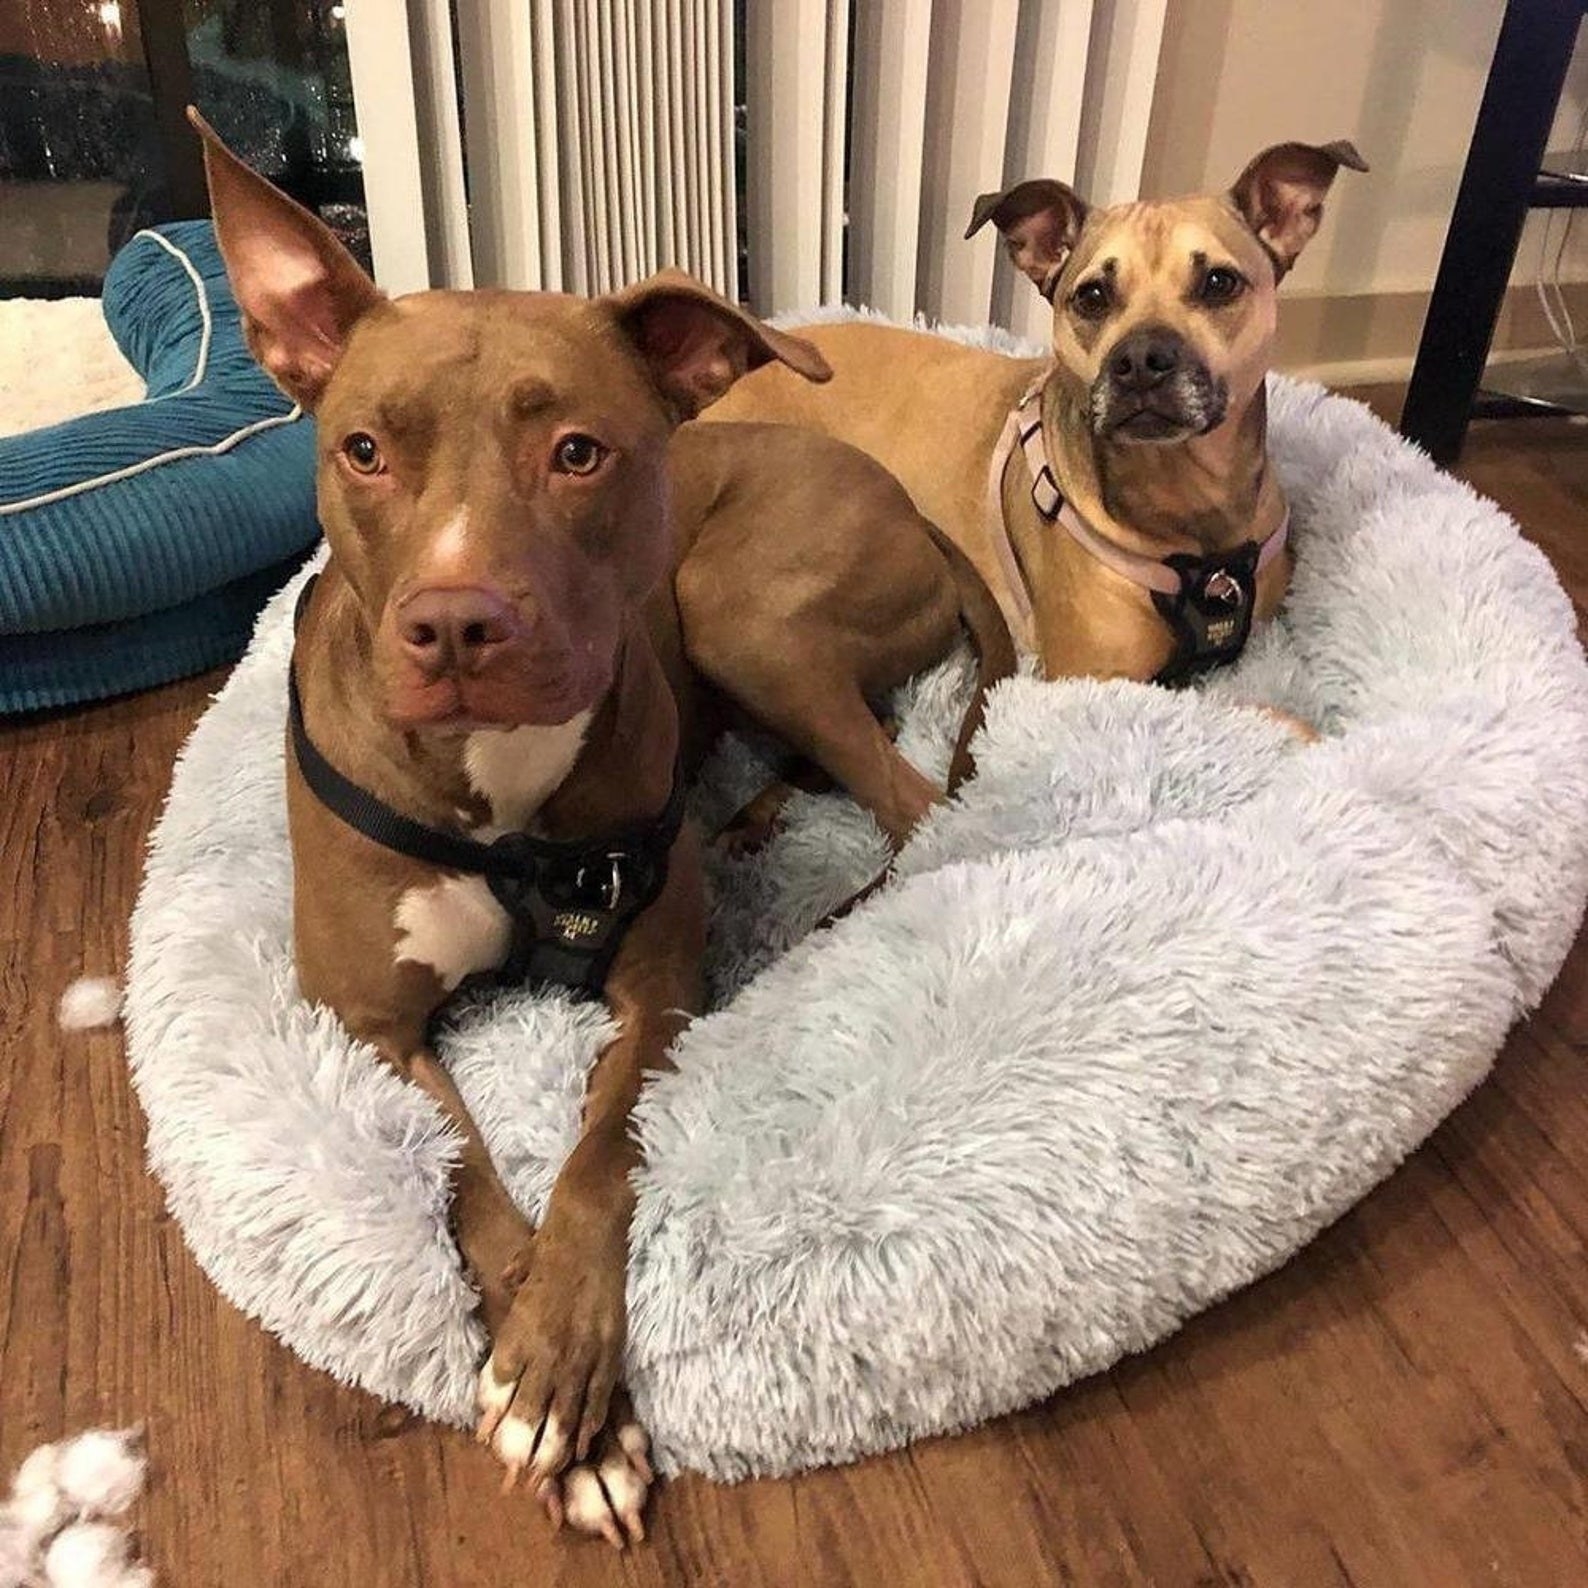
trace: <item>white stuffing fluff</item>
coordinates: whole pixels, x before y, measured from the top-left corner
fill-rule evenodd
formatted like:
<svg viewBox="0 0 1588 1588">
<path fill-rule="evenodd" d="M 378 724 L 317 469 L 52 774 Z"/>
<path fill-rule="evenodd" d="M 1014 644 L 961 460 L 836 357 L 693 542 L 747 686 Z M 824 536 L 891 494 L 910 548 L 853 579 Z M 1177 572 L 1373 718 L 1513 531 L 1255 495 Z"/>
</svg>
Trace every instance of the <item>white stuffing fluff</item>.
<svg viewBox="0 0 1588 1588">
<path fill-rule="evenodd" d="M 0 1504 L 0 1588 L 28 1588 L 35 1561 L 35 1552 L 24 1528 L 14 1517 L 9 1506 Z"/>
<path fill-rule="evenodd" d="M 785 827 L 759 855 L 718 861 L 709 973 L 717 1007 L 677 1043 L 677 1070 L 648 1086 L 637 1115 L 646 1155 L 632 1240 L 628 1377 L 662 1465 L 731 1478 L 845 1460 L 1014 1409 L 1162 1339 L 1189 1316 L 1277 1266 L 1390 1172 L 1486 1074 L 1505 1031 L 1556 975 L 1588 894 L 1588 680 L 1570 601 L 1505 514 L 1435 468 L 1358 405 L 1278 377 L 1271 382 L 1272 455 L 1292 503 L 1299 568 L 1284 614 L 1201 691 L 1020 677 L 997 690 L 977 749 L 980 774 L 906 849 L 898 880 L 829 932 L 805 934 L 877 864 L 876 828 L 840 796 L 796 795 Z M 263 614 L 254 645 L 182 752 L 134 920 L 126 1022 L 152 1162 L 195 1255 L 224 1292 L 311 1362 L 430 1415 L 467 1424 L 481 1337 L 445 1213 L 455 1144 L 435 1108 L 295 995 L 281 751 L 294 584 Z M 537 1211 L 577 1130 L 584 1075 L 609 1030 L 601 1009 L 515 991 L 471 1001 L 440 1044 L 514 1194 Z M 964 695 L 958 660 L 917 682 L 900 703 L 906 752 L 940 773 Z M 755 780 L 754 756 L 740 745 L 714 759 L 699 805 L 720 811 Z M 1240 701 L 1271 701 L 1318 725 L 1325 739 L 1311 749 Z"/>
<path fill-rule="evenodd" d="M 120 1016 L 122 1000 L 121 989 L 113 979 L 84 977 L 72 982 L 61 995 L 58 1007 L 58 1022 L 63 1030 L 80 1030 L 98 1028 L 114 1024 Z"/>
<path fill-rule="evenodd" d="M 119 1582 L 128 1563 L 130 1541 L 123 1529 L 106 1522 L 87 1521 L 73 1524 L 61 1531 L 49 1545 L 44 1558 L 45 1577 L 51 1588 L 99 1588 Z"/>
<path fill-rule="evenodd" d="M 62 1448 L 56 1464 L 56 1480 L 64 1496 L 81 1514 L 93 1517 L 117 1516 L 126 1511 L 142 1491 L 147 1466 L 139 1430 L 95 1430 L 77 1437 Z"/>
<path fill-rule="evenodd" d="M 56 1478 L 60 1449 L 58 1445 L 45 1445 L 33 1451 L 22 1463 L 13 1481 L 8 1514 L 14 1527 L 28 1543 L 30 1549 L 35 1548 L 58 1529 L 71 1515 L 70 1502 L 61 1494 Z"/>
<path fill-rule="evenodd" d="M 150 1568 L 131 1562 L 131 1539 L 122 1526 L 101 1519 L 125 1513 L 142 1490 L 146 1469 L 140 1430 L 93 1430 L 68 1441 L 35 1449 L 17 1470 L 10 1499 L 0 1506 L 0 1588 L 152 1588 L 154 1578 Z"/>
</svg>

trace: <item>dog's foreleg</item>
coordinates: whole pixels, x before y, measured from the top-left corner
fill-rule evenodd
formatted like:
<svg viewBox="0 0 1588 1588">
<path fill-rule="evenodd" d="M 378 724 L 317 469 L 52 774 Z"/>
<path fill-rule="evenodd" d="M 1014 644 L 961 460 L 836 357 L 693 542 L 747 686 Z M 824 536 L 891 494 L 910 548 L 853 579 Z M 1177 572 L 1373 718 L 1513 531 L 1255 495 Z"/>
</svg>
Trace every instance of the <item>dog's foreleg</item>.
<svg viewBox="0 0 1588 1588">
<path fill-rule="evenodd" d="M 421 1046 L 404 1052 L 384 1042 L 376 1046 L 394 1070 L 433 1098 L 460 1136 L 460 1151 L 451 1186 L 450 1221 L 456 1240 L 480 1292 L 482 1317 L 493 1340 L 507 1317 L 526 1268 L 533 1227 L 509 1195 L 498 1174 L 478 1128 L 448 1072 L 429 1048 Z"/>
<path fill-rule="evenodd" d="M 588 1087 L 583 1132 L 554 1186 L 542 1224 L 532 1244 L 527 1272 L 480 1379 L 481 1439 L 488 1439 L 508 1470 L 509 1485 L 524 1471 L 550 1513 L 613 1539 L 617 1515 L 637 1538 L 639 1509 L 648 1480 L 643 1433 L 626 1413 L 626 1400 L 618 1394 L 625 1345 L 628 1237 L 635 1196 L 630 1178 L 641 1157 L 628 1120 L 646 1074 L 669 1067 L 668 1047 L 701 1003 L 705 913 L 698 837 L 687 826 L 673 847 L 664 892 L 630 927 L 609 973 L 605 997 L 620 1031 L 595 1065 Z M 605 1512 L 587 1502 L 601 1491 L 626 1494 L 628 1503 Z M 590 1456 L 599 1466 L 600 1482 L 592 1486 L 585 1471 Z M 620 1482 L 608 1468 L 623 1462 L 629 1476 Z M 609 1411 L 621 1414 L 622 1427 L 608 1429 Z"/>
</svg>

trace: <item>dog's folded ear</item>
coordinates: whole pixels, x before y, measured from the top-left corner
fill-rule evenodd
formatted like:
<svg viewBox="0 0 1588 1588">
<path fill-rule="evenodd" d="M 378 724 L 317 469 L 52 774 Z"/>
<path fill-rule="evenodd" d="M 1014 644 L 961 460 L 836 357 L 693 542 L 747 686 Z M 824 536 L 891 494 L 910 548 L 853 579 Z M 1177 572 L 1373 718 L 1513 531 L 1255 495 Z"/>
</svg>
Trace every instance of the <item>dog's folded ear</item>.
<svg viewBox="0 0 1588 1588">
<path fill-rule="evenodd" d="M 685 419 L 693 417 L 720 397 L 744 374 L 776 359 L 810 381 L 823 382 L 831 378 L 831 369 L 812 343 L 768 326 L 695 279 L 678 270 L 667 269 L 608 297 L 606 303 L 651 369 L 656 385 Z"/>
<path fill-rule="evenodd" d="M 1088 206 L 1071 188 L 1055 179 L 1028 179 L 1004 191 L 978 196 L 965 235 L 968 240 L 991 220 L 1001 233 L 1012 262 L 1035 283 L 1044 297 L 1051 299 L 1059 275 L 1083 228 Z"/>
<path fill-rule="evenodd" d="M 1340 167 L 1366 173 L 1368 166 L 1351 142 L 1340 140 L 1320 147 L 1294 142 L 1272 146 L 1251 161 L 1232 186 L 1229 197 L 1274 260 L 1277 276 L 1283 277 L 1320 224 L 1324 199 Z"/>
<path fill-rule="evenodd" d="M 191 106 L 187 117 L 201 137 L 217 240 L 242 317 L 248 345 L 261 366 L 289 396 L 310 411 L 316 406 L 356 320 L 382 298 L 377 288 L 329 228 L 238 159 Z"/>
</svg>

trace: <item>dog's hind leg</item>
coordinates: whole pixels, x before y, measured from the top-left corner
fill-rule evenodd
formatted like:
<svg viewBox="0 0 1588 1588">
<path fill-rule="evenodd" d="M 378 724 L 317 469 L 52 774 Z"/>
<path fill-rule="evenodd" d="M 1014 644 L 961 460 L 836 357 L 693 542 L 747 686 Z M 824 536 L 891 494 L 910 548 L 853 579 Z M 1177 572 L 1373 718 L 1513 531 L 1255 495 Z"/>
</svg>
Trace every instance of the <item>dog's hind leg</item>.
<svg viewBox="0 0 1588 1588">
<path fill-rule="evenodd" d="M 756 852 L 768 841 L 780 822 L 784 808 L 796 792 L 823 794 L 832 792 L 836 785 L 830 775 L 816 763 L 799 756 L 781 775 L 761 789 L 724 824 L 713 837 L 713 847 L 731 854 L 744 855 Z"/>
<path fill-rule="evenodd" d="M 1253 707 L 1288 729 L 1304 744 L 1314 744 L 1319 742 L 1321 736 L 1313 725 L 1286 709 L 1268 704 L 1259 704 Z"/>
<path fill-rule="evenodd" d="M 725 654 L 710 644 L 691 656 L 712 681 L 760 722 L 820 768 L 874 816 L 896 851 L 929 808 L 943 797 L 942 791 L 904 758 L 870 708 L 856 678 L 824 656 L 798 650 L 769 654 Z"/>
</svg>

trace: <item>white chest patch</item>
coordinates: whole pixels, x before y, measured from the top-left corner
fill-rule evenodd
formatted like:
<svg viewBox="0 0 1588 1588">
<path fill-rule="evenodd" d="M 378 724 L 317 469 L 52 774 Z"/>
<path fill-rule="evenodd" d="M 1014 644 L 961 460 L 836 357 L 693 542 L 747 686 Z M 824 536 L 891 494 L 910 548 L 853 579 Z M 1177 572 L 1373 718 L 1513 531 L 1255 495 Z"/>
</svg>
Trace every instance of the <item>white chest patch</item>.
<svg viewBox="0 0 1588 1588">
<path fill-rule="evenodd" d="M 475 876 L 443 876 L 433 884 L 407 889 L 398 902 L 394 919 L 398 934 L 394 959 L 424 965 L 431 969 L 449 993 L 469 974 L 495 968 L 506 958 L 510 942 L 510 919 L 492 894 L 483 878 Z"/>
<path fill-rule="evenodd" d="M 404 891 L 393 917 L 397 933 L 395 960 L 427 965 L 449 993 L 468 975 L 498 967 L 506 958 L 511 942 L 511 921 L 481 876 L 450 876 Z M 526 829 L 544 801 L 562 784 L 580 753 L 592 713 L 585 711 L 563 724 L 477 731 L 469 735 L 464 750 L 465 771 L 471 788 L 490 804 L 491 821 L 476 834 L 487 841 L 503 832 Z"/>
<path fill-rule="evenodd" d="M 582 748 L 592 714 L 588 709 L 563 723 L 549 726 L 528 725 L 507 729 L 481 730 L 469 734 L 464 751 L 464 766 L 471 788 L 491 804 L 491 827 L 500 832 L 526 829 L 540 807 L 568 776 Z"/>
</svg>

